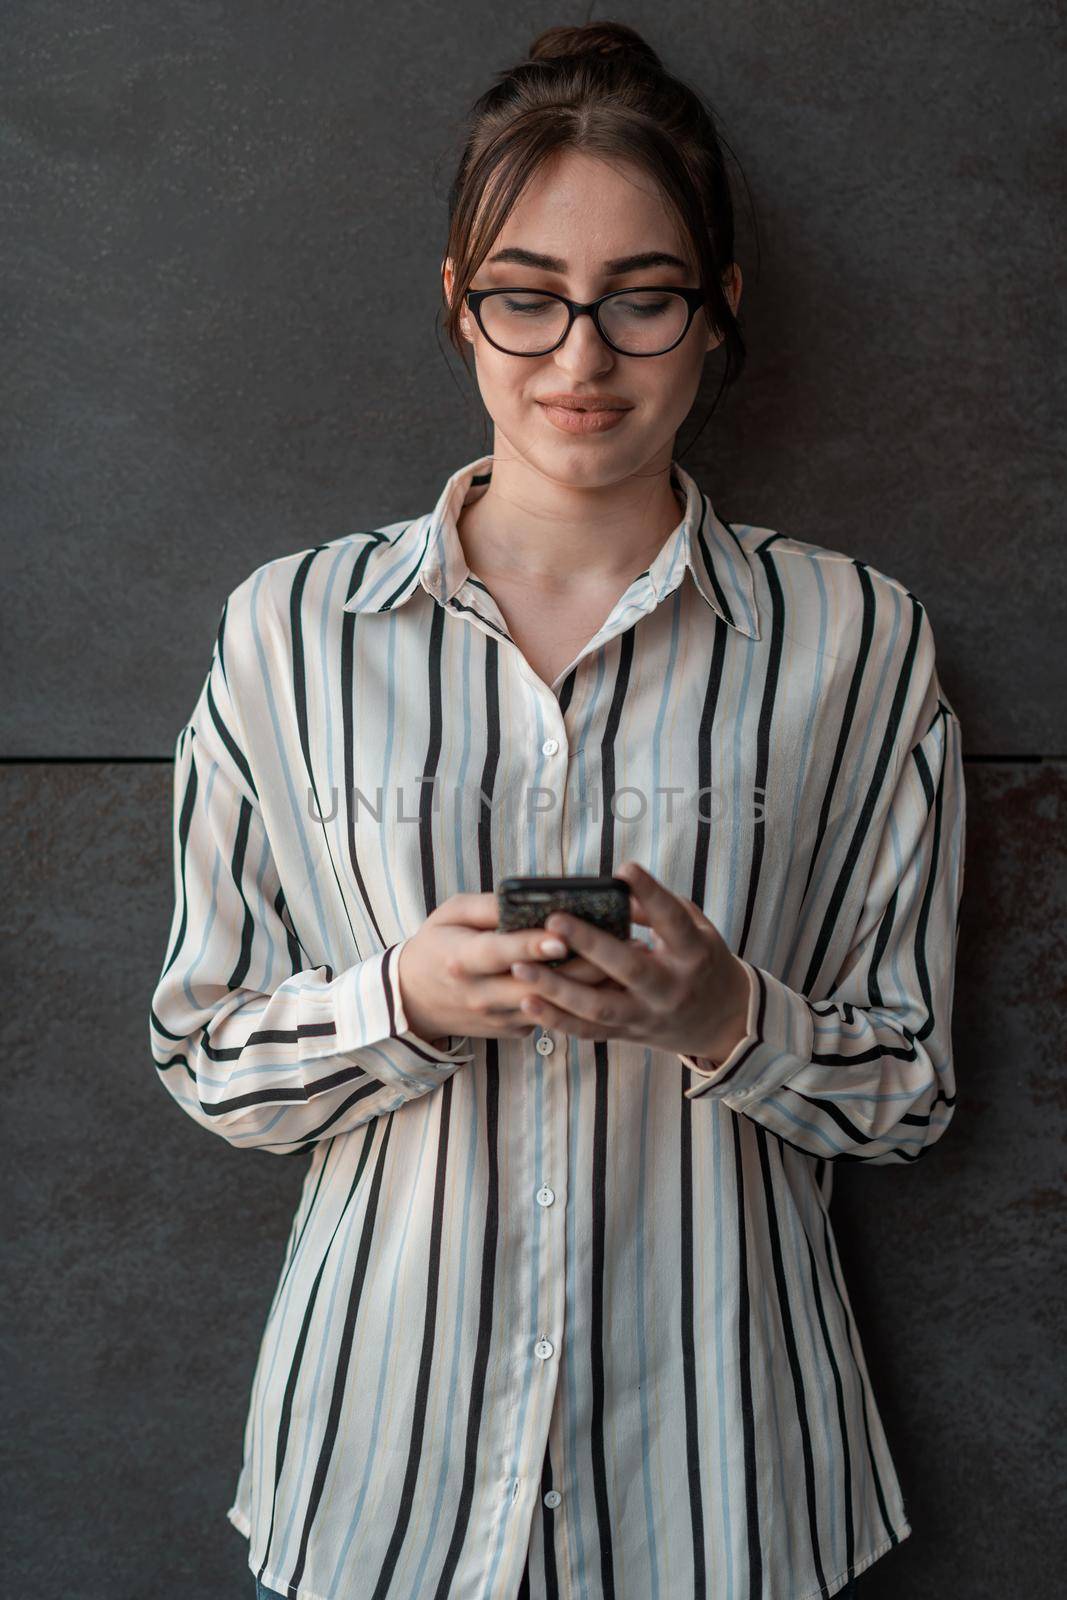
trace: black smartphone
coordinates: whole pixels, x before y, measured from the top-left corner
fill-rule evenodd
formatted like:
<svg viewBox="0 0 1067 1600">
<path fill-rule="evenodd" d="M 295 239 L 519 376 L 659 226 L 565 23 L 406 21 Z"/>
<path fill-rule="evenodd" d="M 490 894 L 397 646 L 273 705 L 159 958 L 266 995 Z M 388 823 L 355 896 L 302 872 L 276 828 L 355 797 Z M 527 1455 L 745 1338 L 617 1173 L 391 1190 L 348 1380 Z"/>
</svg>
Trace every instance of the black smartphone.
<svg viewBox="0 0 1067 1600">
<path fill-rule="evenodd" d="M 542 926 L 552 912 L 559 911 L 581 918 L 624 940 L 630 938 L 630 887 L 624 878 L 574 875 L 570 876 L 508 876 L 499 881 L 497 888 L 499 912 L 498 931 L 509 931 Z M 572 958 L 568 956 L 548 959 L 545 964 L 554 967 Z"/>
</svg>

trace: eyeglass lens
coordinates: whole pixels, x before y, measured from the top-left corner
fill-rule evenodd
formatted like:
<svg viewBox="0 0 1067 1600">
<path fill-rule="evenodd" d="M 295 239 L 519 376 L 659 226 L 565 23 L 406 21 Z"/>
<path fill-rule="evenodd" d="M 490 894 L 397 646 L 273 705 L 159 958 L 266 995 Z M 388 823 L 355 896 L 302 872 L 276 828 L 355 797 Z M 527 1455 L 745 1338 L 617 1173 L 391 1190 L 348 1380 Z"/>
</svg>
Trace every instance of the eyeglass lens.
<svg viewBox="0 0 1067 1600">
<path fill-rule="evenodd" d="M 621 292 L 603 302 L 599 309 L 601 325 L 608 338 L 624 353 L 651 354 L 666 350 L 680 338 L 688 315 L 688 305 L 681 296 L 658 290 L 636 290 Z M 534 293 L 502 292 L 485 297 L 480 306 L 484 331 L 493 342 L 512 353 L 529 355 L 546 352 L 559 341 L 567 325 L 568 309 L 562 301 Z"/>
</svg>

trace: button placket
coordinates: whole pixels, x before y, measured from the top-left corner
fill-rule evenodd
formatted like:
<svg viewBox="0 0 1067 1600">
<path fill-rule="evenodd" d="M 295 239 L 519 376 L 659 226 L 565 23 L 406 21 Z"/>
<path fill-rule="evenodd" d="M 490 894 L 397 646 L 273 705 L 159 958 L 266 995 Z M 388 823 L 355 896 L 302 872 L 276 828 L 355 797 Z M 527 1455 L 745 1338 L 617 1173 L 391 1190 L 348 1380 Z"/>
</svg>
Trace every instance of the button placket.
<svg viewBox="0 0 1067 1600">
<path fill-rule="evenodd" d="M 538 1464 L 547 1445 L 560 1369 L 565 1313 L 566 1207 L 555 1204 L 566 1188 L 568 1089 L 566 1051 L 561 1049 L 560 1061 L 545 1075 L 542 1102 L 543 1130 L 540 1171 L 534 1170 L 534 1198 L 539 1211 L 529 1215 L 540 1241 L 540 1268 L 534 1296 L 536 1336 L 527 1360 L 539 1365 L 537 1389 L 543 1412 L 545 1435 Z M 534 865 L 527 870 L 535 874 L 558 874 L 566 871 L 563 839 L 570 738 L 559 702 L 525 672 L 535 699 L 530 705 L 531 719 L 545 736 L 532 747 L 527 782 L 544 784 L 556 793 L 555 804 L 536 815 Z M 532 1039 L 534 1050 L 546 1061 L 556 1050 L 557 1041 L 541 1027 Z M 550 1185 L 549 1177 L 562 1186 L 558 1191 Z"/>
</svg>

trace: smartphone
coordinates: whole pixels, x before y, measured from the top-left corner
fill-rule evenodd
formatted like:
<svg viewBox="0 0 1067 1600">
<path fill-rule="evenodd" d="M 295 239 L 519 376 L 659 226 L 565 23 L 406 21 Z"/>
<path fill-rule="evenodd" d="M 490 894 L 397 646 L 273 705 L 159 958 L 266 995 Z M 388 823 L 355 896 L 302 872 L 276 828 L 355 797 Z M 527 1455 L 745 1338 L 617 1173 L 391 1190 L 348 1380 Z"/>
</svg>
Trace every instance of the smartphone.
<svg viewBox="0 0 1067 1600">
<path fill-rule="evenodd" d="M 574 875 L 570 876 L 511 876 L 503 878 L 497 887 L 499 913 L 498 932 L 543 926 L 546 918 L 554 911 L 564 912 L 583 919 L 623 940 L 630 938 L 630 887 L 624 878 Z M 570 952 L 567 956 L 548 959 L 544 964 L 554 967 L 570 959 L 575 952 Z"/>
</svg>

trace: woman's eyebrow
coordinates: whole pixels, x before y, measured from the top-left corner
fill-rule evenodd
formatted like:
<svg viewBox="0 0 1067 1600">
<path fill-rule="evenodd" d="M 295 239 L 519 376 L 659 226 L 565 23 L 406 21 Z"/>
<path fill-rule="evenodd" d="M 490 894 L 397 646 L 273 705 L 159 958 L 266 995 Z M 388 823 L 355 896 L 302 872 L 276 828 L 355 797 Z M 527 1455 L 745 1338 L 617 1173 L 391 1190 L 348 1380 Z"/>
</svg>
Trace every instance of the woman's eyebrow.
<svg viewBox="0 0 1067 1600">
<path fill-rule="evenodd" d="M 683 259 L 667 251 L 651 250 L 609 260 L 604 263 L 606 276 L 617 276 L 633 271 L 658 266 L 665 266 L 687 271 L 689 266 Z M 488 263 L 510 263 L 560 273 L 567 272 L 567 264 L 563 259 L 539 253 L 517 246 L 503 248 L 488 258 Z"/>
</svg>

